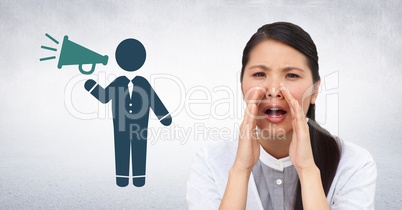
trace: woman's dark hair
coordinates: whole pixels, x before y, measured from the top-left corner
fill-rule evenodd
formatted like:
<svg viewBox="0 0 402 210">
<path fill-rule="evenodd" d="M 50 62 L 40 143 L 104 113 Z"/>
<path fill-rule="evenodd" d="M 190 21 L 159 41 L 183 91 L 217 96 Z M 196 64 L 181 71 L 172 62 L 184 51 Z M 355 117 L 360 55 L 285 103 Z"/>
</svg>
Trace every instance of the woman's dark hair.
<svg viewBox="0 0 402 210">
<path fill-rule="evenodd" d="M 240 81 L 242 82 L 245 68 L 249 60 L 249 56 L 252 50 L 262 41 L 271 40 L 277 41 L 287 45 L 297 50 L 305 56 L 313 78 L 313 83 L 316 83 L 320 78 L 319 74 L 318 55 L 316 47 L 309 34 L 300 27 L 294 24 L 285 22 L 275 22 L 277 23 L 267 24 L 258 29 L 258 30 L 250 39 L 246 45 L 243 52 L 241 75 Z M 335 175 L 340 160 L 341 148 L 338 139 L 334 137 L 327 131 L 315 122 L 315 104 L 310 104 L 308 111 L 306 115 L 310 119 L 308 123 L 309 127 L 312 150 L 315 163 L 320 170 L 322 183 L 325 195 L 327 195 Z M 294 210 L 303 210 L 302 202 L 301 189 L 300 181 L 298 181 L 294 203 Z"/>
</svg>

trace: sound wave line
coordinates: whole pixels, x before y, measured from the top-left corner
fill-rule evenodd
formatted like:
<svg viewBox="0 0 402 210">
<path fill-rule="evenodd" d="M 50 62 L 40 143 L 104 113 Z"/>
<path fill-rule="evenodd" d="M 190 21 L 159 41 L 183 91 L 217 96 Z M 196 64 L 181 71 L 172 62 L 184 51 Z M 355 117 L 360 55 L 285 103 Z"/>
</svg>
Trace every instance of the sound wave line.
<svg viewBox="0 0 402 210">
<path fill-rule="evenodd" d="M 50 35 L 46 33 L 45 36 L 46 36 L 50 39 L 57 44 L 59 44 L 59 42 L 51 36 Z"/>
<path fill-rule="evenodd" d="M 45 49 L 53 51 L 57 51 L 57 49 L 55 48 L 53 48 L 45 46 L 41 46 L 42 49 Z"/>
<path fill-rule="evenodd" d="M 57 58 L 55 56 L 51 56 L 51 57 L 40 58 L 40 61 L 42 61 L 54 59 Z"/>
</svg>

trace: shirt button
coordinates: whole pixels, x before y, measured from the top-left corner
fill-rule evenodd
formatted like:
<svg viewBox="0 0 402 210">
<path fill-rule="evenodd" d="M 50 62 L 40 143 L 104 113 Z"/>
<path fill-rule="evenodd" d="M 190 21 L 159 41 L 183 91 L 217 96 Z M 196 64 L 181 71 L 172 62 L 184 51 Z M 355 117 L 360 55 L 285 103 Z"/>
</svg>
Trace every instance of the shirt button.
<svg viewBox="0 0 402 210">
<path fill-rule="evenodd" d="M 129 113 L 132 113 L 132 110 L 129 110 Z"/>
<path fill-rule="evenodd" d="M 282 180 L 281 179 L 277 179 L 276 182 L 277 185 L 281 185 L 282 184 Z"/>
<path fill-rule="evenodd" d="M 132 103 L 129 103 L 129 106 L 132 106 Z"/>
</svg>

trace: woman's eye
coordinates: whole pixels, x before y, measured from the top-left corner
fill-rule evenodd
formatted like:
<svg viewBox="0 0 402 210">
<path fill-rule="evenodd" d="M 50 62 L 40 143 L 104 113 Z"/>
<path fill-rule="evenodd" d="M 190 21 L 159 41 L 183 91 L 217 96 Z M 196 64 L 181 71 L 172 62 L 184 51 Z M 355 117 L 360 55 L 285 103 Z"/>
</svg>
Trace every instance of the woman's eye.
<svg viewBox="0 0 402 210">
<path fill-rule="evenodd" d="M 253 76 L 258 77 L 263 77 L 266 75 L 262 72 L 258 72 L 254 74 L 253 75 Z"/>
<path fill-rule="evenodd" d="M 298 78 L 301 77 L 296 74 L 287 74 L 286 77 L 291 78 Z"/>
</svg>

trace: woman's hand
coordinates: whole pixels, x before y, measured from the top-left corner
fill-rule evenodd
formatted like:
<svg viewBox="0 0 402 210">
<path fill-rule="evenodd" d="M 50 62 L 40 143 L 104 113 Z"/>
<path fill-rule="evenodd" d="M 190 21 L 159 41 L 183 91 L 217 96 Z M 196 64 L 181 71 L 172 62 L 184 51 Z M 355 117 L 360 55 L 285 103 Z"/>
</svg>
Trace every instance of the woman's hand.
<svg viewBox="0 0 402 210">
<path fill-rule="evenodd" d="M 307 124 L 308 120 L 305 116 L 302 109 L 297 101 L 293 97 L 287 88 L 281 82 L 280 86 L 280 90 L 284 96 L 290 107 L 292 119 L 293 134 L 289 149 L 289 156 L 298 174 L 301 186 L 302 199 L 303 209 L 311 209 L 330 210 L 323 188 L 321 181 L 321 176 L 320 171 L 315 164 L 312 151 L 310 139 L 309 128 Z"/>
<path fill-rule="evenodd" d="M 243 121 L 240 126 L 240 130 L 237 153 L 235 161 L 233 166 L 234 170 L 239 170 L 251 173 L 252 169 L 259 158 L 260 152 L 260 144 L 258 140 L 258 134 L 256 128 L 256 118 L 258 111 L 258 106 L 266 91 L 262 86 L 257 86 L 253 91 L 250 99 L 246 99 L 247 105 L 244 116 Z"/>
<path fill-rule="evenodd" d="M 292 162 L 295 168 L 299 174 L 303 171 L 310 169 L 315 169 L 317 168 L 314 161 L 311 145 L 310 139 L 309 128 L 307 124 L 309 118 L 305 118 L 305 115 L 302 109 L 297 100 L 293 98 L 293 97 L 287 88 L 286 88 L 282 82 L 280 85 L 280 90 L 284 96 L 285 99 L 289 105 L 291 111 L 293 132 L 292 136 L 292 140 L 290 144 L 289 151 L 289 155 Z"/>
<path fill-rule="evenodd" d="M 263 87 L 259 86 L 252 90 L 252 94 L 251 98 L 247 98 L 247 93 L 245 97 L 247 103 L 247 107 L 244 116 L 243 121 L 240 126 L 240 133 L 237 152 L 235 161 L 229 173 L 228 181 L 227 183 L 225 192 L 219 209 L 224 210 L 228 209 L 233 210 L 243 210 L 246 208 L 246 204 L 249 179 L 252 169 L 259 158 L 260 152 L 260 144 L 258 140 L 258 134 L 256 130 L 256 118 L 258 111 L 258 106 L 266 91 Z"/>
</svg>

